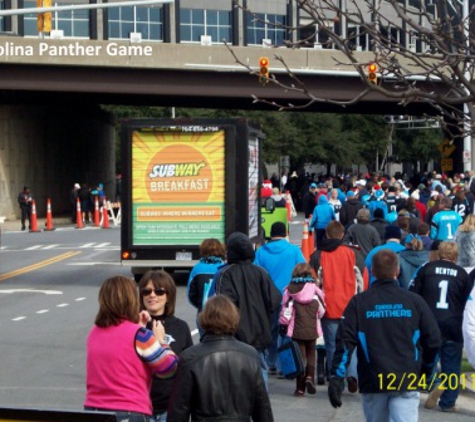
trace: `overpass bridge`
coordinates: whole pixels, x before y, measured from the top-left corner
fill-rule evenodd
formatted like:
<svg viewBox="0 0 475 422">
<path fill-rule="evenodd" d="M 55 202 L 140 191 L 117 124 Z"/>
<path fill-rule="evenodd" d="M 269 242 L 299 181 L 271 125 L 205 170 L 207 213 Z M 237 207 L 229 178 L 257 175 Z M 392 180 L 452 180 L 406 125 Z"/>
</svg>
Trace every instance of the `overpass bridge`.
<svg viewBox="0 0 475 422">
<path fill-rule="evenodd" d="M 0 214 L 12 218 L 19 213 L 15 198 L 25 182 L 29 184 L 37 198 L 39 216 L 44 214 L 46 197 L 52 198 L 53 212 L 66 211 L 69 206 L 67 196 L 75 182 L 104 183 L 106 192 L 114 193 L 115 167 L 115 122 L 98 108 L 99 104 L 145 105 L 201 108 L 254 109 L 276 109 L 262 103 L 253 103 L 252 95 L 281 103 L 303 104 L 309 100 L 302 92 L 283 89 L 275 84 L 260 85 L 257 77 L 238 63 L 225 45 L 172 44 L 165 43 L 71 39 L 48 39 L 0 36 L 0 134 L 0 193 Z M 276 74 L 283 83 L 292 83 L 281 63 L 274 59 L 274 55 L 282 56 L 286 63 L 300 78 L 308 90 L 319 97 L 348 102 L 363 90 L 363 85 L 357 73 L 352 68 L 336 63 L 345 61 L 343 54 L 336 50 L 243 47 L 233 46 L 233 51 L 240 61 L 256 69 L 261 56 L 269 57 L 271 74 Z M 320 112 L 413 115 L 431 114 L 435 111 L 423 102 L 414 102 L 405 107 L 373 91 L 356 104 L 344 108 L 333 104 L 316 102 L 302 111 Z M 370 53 L 362 52 L 362 61 L 370 61 Z"/>
</svg>

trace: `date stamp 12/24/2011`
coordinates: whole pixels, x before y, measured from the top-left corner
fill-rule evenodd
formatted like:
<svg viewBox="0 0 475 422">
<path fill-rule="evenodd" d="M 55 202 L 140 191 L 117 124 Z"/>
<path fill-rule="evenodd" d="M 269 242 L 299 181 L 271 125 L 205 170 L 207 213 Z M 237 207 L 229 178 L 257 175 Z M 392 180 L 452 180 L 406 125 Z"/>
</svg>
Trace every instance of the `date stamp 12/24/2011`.
<svg viewBox="0 0 475 422">
<path fill-rule="evenodd" d="M 421 375 L 413 373 L 403 373 L 401 374 L 390 373 L 386 374 L 378 374 L 379 384 L 380 391 L 405 391 L 432 390 L 435 385 L 444 390 L 458 390 L 459 388 L 463 390 L 468 389 L 475 390 L 475 373 L 463 373 L 458 376 L 455 374 L 448 374 L 442 373 L 436 374 L 432 377 L 428 377 L 424 374 Z"/>
</svg>

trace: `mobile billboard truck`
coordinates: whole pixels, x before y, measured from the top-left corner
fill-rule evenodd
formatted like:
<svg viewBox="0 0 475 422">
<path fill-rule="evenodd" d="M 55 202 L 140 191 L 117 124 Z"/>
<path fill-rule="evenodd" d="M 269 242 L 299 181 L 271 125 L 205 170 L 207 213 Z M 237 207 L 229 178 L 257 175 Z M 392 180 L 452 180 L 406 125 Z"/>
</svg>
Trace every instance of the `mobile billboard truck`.
<svg viewBox="0 0 475 422">
<path fill-rule="evenodd" d="M 122 125 L 122 185 L 121 263 L 130 267 L 136 281 L 149 269 L 164 269 L 170 272 L 192 268 L 199 260 L 199 246 L 205 238 L 215 238 L 223 242 L 234 231 L 244 232 L 252 239 L 259 239 L 260 222 L 259 175 L 260 146 L 263 139 L 262 133 L 257 126 L 244 119 L 141 119 L 125 121 Z"/>
</svg>

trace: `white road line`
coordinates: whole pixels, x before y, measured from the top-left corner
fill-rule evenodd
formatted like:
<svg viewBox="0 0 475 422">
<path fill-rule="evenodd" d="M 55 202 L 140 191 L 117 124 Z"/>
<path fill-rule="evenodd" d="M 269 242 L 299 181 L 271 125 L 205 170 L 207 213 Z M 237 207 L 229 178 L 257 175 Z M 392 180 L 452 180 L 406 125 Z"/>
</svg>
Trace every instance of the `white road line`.
<svg viewBox="0 0 475 422">
<path fill-rule="evenodd" d="M 91 242 L 93 243 L 87 243 L 79 247 L 82 248 L 86 248 L 91 247 L 95 245 L 95 242 Z"/>
<path fill-rule="evenodd" d="M 76 263 L 68 263 L 65 265 L 72 266 L 86 266 L 103 265 L 119 266 L 123 265 L 119 262 L 78 262 Z"/>
<path fill-rule="evenodd" d="M 63 303 L 61 304 L 55 305 L 60 308 L 62 307 L 66 307 L 70 305 L 67 303 Z"/>
<path fill-rule="evenodd" d="M 198 329 L 193 330 L 191 331 L 191 335 L 194 336 L 198 334 L 199 333 Z"/>
<path fill-rule="evenodd" d="M 52 249 L 57 247 L 61 245 L 57 244 L 51 244 L 53 245 L 44 246 L 46 247 L 42 248 L 43 250 Z"/>
<path fill-rule="evenodd" d="M 22 316 L 12 319 L 12 321 L 19 321 L 23 320 L 27 318 L 26 316 Z"/>
<path fill-rule="evenodd" d="M 35 313 L 40 314 L 41 314 L 49 312 L 49 310 L 45 309 L 44 310 L 40 310 Z"/>
<path fill-rule="evenodd" d="M 104 243 L 98 244 L 95 246 L 93 247 L 95 248 L 99 248 L 106 247 L 110 245 L 110 242 L 106 242 Z"/>
<path fill-rule="evenodd" d="M 26 250 L 36 250 L 41 248 L 45 245 L 37 245 L 33 246 L 30 247 L 24 249 Z"/>
<path fill-rule="evenodd" d="M 80 298 L 76 298 L 75 301 L 82 301 L 86 299 L 86 297 L 78 297 Z"/>
</svg>

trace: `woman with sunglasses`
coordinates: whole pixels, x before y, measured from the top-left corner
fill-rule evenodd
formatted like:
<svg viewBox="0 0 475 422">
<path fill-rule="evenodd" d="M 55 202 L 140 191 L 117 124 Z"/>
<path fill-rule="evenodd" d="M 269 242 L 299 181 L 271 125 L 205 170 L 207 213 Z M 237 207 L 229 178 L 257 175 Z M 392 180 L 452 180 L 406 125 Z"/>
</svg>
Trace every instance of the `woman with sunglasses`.
<svg viewBox="0 0 475 422">
<path fill-rule="evenodd" d="M 153 321 L 150 326 L 152 331 L 144 327 L 150 319 L 149 313 L 140 310 L 140 304 L 135 281 L 120 275 L 107 279 L 99 289 L 99 310 L 87 340 L 87 388 L 84 406 L 86 410 L 100 410 L 116 412 L 118 422 L 148 422 L 152 413 L 152 405 L 149 394 L 153 375 L 162 378 L 172 377 L 176 370 L 178 358 L 165 341 L 165 331 L 160 321 Z"/>
<path fill-rule="evenodd" d="M 149 323 L 148 328 L 154 321 L 158 321 L 164 326 L 165 332 L 165 340 L 177 356 L 184 350 L 193 345 L 190 330 L 186 322 L 174 316 L 176 300 L 176 286 L 174 281 L 170 275 L 164 271 L 148 271 L 142 278 L 139 284 L 140 298 L 141 308 L 149 313 L 152 319 Z M 171 390 L 172 380 L 166 379 L 154 378 L 152 381 L 152 386 L 150 395 L 153 407 L 153 413 L 156 422 L 166 422 L 167 418 L 167 408 Z"/>
</svg>

